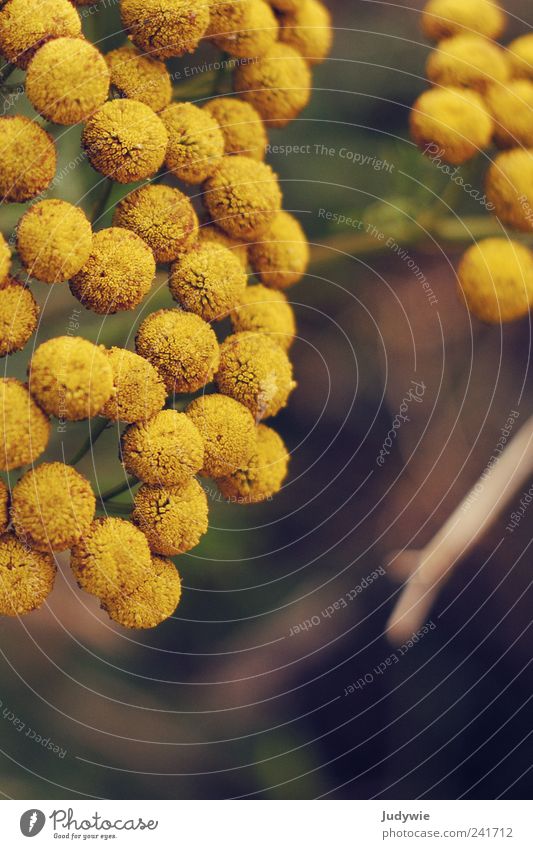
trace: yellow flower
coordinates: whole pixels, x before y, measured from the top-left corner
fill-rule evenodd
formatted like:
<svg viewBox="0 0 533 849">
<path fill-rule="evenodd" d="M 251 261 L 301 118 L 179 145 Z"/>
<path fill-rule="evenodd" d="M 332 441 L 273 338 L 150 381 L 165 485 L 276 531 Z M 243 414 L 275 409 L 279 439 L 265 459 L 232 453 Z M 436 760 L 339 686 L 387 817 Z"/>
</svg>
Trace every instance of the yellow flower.
<svg viewBox="0 0 533 849">
<path fill-rule="evenodd" d="M 412 108 L 410 119 L 411 136 L 418 146 L 429 154 L 443 159 L 451 164 L 460 164 L 469 160 L 490 144 L 494 126 L 493 121 L 480 95 L 475 92 L 458 88 L 434 88 L 426 91 L 417 99 Z"/>
<path fill-rule="evenodd" d="M 17 248 L 22 262 L 30 275 L 44 282 L 53 284 L 68 280 L 84 265 L 90 254 L 92 242 L 92 228 L 82 209 L 60 199 L 42 200 L 29 208 L 19 221 L 17 231 Z"/>
<path fill-rule="evenodd" d="M 202 468 L 204 457 L 204 441 L 194 423 L 184 414 L 171 409 L 160 411 L 148 421 L 135 424 L 126 429 L 122 439 L 121 454 L 126 470 L 148 484 L 162 486 L 180 486 L 184 484 Z"/>
<path fill-rule="evenodd" d="M 217 484 L 224 497 L 233 502 L 243 504 L 251 504 L 263 502 L 271 498 L 280 491 L 288 473 L 289 455 L 286 447 L 280 436 L 271 428 L 260 424 L 257 429 L 257 448 L 249 463 L 241 467 L 232 474 L 217 480 Z"/>
<path fill-rule="evenodd" d="M 9 246 L 2 234 L 0 232 L 0 284 L 6 282 L 9 275 L 11 260 L 11 251 Z"/>
<path fill-rule="evenodd" d="M 4 534 L 6 531 L 10 521 L 9 512 L 9 508 L 10 494 L 8 489 L 4 482 L 0 480 L 0 533 Z"/>
<path fill-rule="evenodd" d="M 152 556 L 152 568 L 139 586 L 126 595 L 118 595 L 111 598 L 102 600 L 102 607 L 114 621 L 126 628 L 133 629 L 144 629 L 153 628 L 172 616 L 181 599 L 181 580 L 178 572 L 172 561 L 156 556 Z"/>
<path fill-rule="evenodd" d="M 34 353 L 28 368 L 30 392 L 43 409 L 49 414 L 65 420 L 77 421 L 96 416 L 112 395 L 113 387 L 113 373 L 104 349 L 95 345 L 83 338 L 64 336 L 50 339 L 39 346 Z"/>
<path fill-rule="evenodd" d="M 214 224 L 204 223 L 200 226 L 199 235 L 199 240 L 200 244 L 206 243 L 211 244 L 220 245 L 229 249 L 239 260 L 246 271 L 248 264 L 248 250 L 247 245 L 239 240 L 234 238 L 226 233 Z"/>
<path fill-rule="evenodd" d="M 279 28 L 277 20 L 270 6 L 263 0 L 242 0 L 230 2 L 226 0 L 210 0 L 210 7 L 211 19 L 207 34 L 220 49 L 235 57 L 246 58 L 262 57 L 277 40 Z"/>
<path fill-rule="evenodd" d="M 62 36 L 76 37 L 81 35 L 81 21 L 76 11 L 68 0 L 7 0 L 0 10 L 0 51 L 6 59 L 22 68 L 26 68 L 35 51 L 48 40 Z"/>
<path fill-rule="evenodd" d="M 458 271 L 459 288 L 466 302 L 468 309 L 481 320 L 490 323 L 508 322 L 519 318 L 527 314 L 533 304 L 533 253 L 526 247 L 516 242 L 501 238 L 491 238 L 482 241 L 469 248 L 462 258 Z"/>
<path fill-rule="evenodd" d="M 39 308 L 30 290 L 19 281 L 8 277 L 7 280 L 0 283 L 0 358 L 23 349 L 36 328 L 39 314 Z"/>
<path fill-rule="evenodd" d="M 523 78 L 533 80 L 533 34 L 530 33 L 519 37 L 510 43 L 507 48 L 507 56 L 511 66 L 512 76 L 516 78 Z"/>
<path fill-rule="evenodd" d="M 208 322 L 225 318 L 238 302 L 244 291 L 247 281 L 247 276 L 239 259 L 227 248 L 211 243 L 204 243 L 183 256 L 172 265 L 169 286 L 172 297 L 188 311 L 195 313 Z"/>
<path fill-rule="evenodd" d="M 155 174 L 163 164 L 168 141 L 168 136 L 164 124 L 151 108 L 138 101 L 126 99 L 116 99 L 106 103 L 89 118 L 83 131 L 82 142 L 92 166 L 102 174 L 120 183 L 128 183 L 147 178 Z"/>
<path fill-rule="evenodd" d="M 317 0 L 302 0 L 298 8 L 281 16 L 281 23 L 280 40 L 298 50 L 310 65 L 316 65 L 322 63 L 329 54 L 331 49 L 333 38 L 333 32 L 330 12 L 325 5 Z"/>
<path fill-rule="evenodd" d="M 52 138 L 36 123 L 21 115 L 0 118 L 0 201 L 24 202 L 37 196 L 47 188 L 54 177 L 56 169 L 56 150 Z"/>
<path fill-rule="evenodd" d="M 130 423 L 149 419 L 163 408 L 166 398 L 166 390 L 162 380 L 155 369 L 147 360 L 128 350 L 114 347 L 105 352 L 112 369 L 114 385 L 112 396 L 101 409 L 100 415 L 115 421 L 120 421 Z"/>
<path fill-rule="evenodd" d="M 264 233 L 281 207 L 282 196 L 277 177 L 271 167 L 265 164 L 243 156 L 227 156 L 215 173 L 205 184 L 204 202 L 214 222 L 231 236 L 242 240 L 256 238 Z"/>
<path fill-rule="evenodd" d="M 152 250 L 140 237 L 130 230 L 120 227 L 112 227 L 95 233 L 89 257 L 83 266 L 72 278 L 70 286 L 73 295 L 87 308 L 98 314 L 110 314 L 121 311 L 134 309 L 143 299 L 150 289 L 155 275 L 156 265 Z"/>
<path fill-rule="evenodd" d="M 0 380 L 0 408 L 2 412 L 0 419 L 0 470 L 9 471 L 35 461 L 45 450 L 48 443 L 50 431 L 50 423 L 48 418 L 32 399 L 26 386 L 16 379 L 6 378 Z"/>
<path fill-rule="evenodd" d="M 219 348 L 216 336 L 210 326 L 196 315 L 176 309 L 167 309 L 158 311 L 148 316 L 139 328 L 136 339 L 137 353 L 149 360 L 159 372 L 166 386 L 168 392 L 194 392 L 211 381 L 219 363 Z"/>
<path fill-rule="evenodd" d="M 234 90 L 254 106 L 265 122 L 273 126 L 283 127 L 292 121 L 307 105 L 310 99 L 312 79 L 309 66 L 300 53 L 288 44 L 275 43 L 259 61 L 241 64 L 237 67 L 234 77 Z"/>
<path fill-rule="evenodd" d="M 494 119 L 495 129 L 495 140 L 500 147 L 533 147 L 533 81 L 520 79 L 510 81 L 504 84 L 495 84 L 489 87 L 485 95 L 485 102 Z"/>
<path fill-rule="evenodd" d="M 11 514 L 15 532 L 23 542 L 41 550 L 63 551 L 72 547 L 88 529 L 94 517 L 96 503 L 94 494 L 90 483 L 72 467 L 59 462 L 43 464 L 27 472 L 18 482 L 12 492 Z"/>
<path fill-rule="evenodd" d="M 285 351 L 269 337 L 251 331 L 238 333 L 227 338 L 222 344 L 220 350 L 220 366 L 215 378 L 219 391 L 246 405 L 257 421 L 275 415 L 287 405 L 288 397 L 296 385 L 293 379 L 292 365 Z"/>
<path fill-rule="evenodd" d="M 152 571 L 151 553 L 145 536 L 131 522 L 112 517 L 96 519 L 71 551 L 71 568 L 79 586 L 87 592 L 101 598 L 109 599 L 131 593 L 149 577 Z"/>
<path fill-rule="evenodd" d="M 36 52 L 29 65 L 26 77 L 25 90 L 27 96 L 35 109 L 48 120 L 63 125 L 75 124 L 84 120 L 106 101 L 109 89 L 110 75 L 106 62 L 96 47 L 84 39 L 62 37 L 48 42 Z"/>
<path fill-rule="evenodd" d="M 249 410 L 241 404 L 229 397 L 218 394 L 200 396 L 190 404 L 186 412 L 202 436 L 205 446 L 205 455 L 202 472 L 203 475 L 214 478 L 231 473 L 241 465 L 248 462 L 256 448 L 255 422 Z"/>
<path fill-rule="evenodd" d="M 196 243 L 198 236 L 198 218 L 189 198 L 177 189 L 166 185 L 155 184 L 143 186 L 127 195 L 116 207 L 113 220 L 114 225 L 132 230 L 150 246 L 158 263 L 168 263 L 178 258 L 180 254 L 189 250 Z"/>
<path fill-rule="evenodd" d="M 238 305 L 231 314 L 231 321 L 234 332 L 251 331 L 267 334 L 286 351 L 290 348 L 296 333 L 296 324 L 293 310 L 283 292 L 259 284 L 247 287 Z"/>
<path fill-rule="evenodd" d="M 120 4 L 123 27 L 129 32 L 134 43 L 149 55 L 162 59 L 179 56 L 195 50 L 206 31 L 209 21 L 209 8 L 206 0 L 132 0 L 121 0 Z"/>
<path fill-rule="evenodd" d="M 122 97 L 130 98 L 144 103 L 156 112 L 160 111 L 170 103 L 172 95 L 172 86 L 170 76 L 165 63 L 156 59 L 151 55 L 146 55 L 129 43 L 106 54 L 105 58 L 111 74 L 111 84 Z"/>
<path fill-rule="evenodd" d="M 226 155 L 245 155 L 260 161 L 264 160 L 268 139 L 265 127 L 260 116 L 252 105 L 236 97 L 220 97 L 209 101 L 203 108 L 218 122 L 224 138 Z"/>
<path fill-rule="evenodd" d="M 463 33 L 441 41 L 429 57 L 426 68 L 427 77 L 435 84 L 441 86 L 455 86 L 473 88 L 483 93 L 491 83 L 507 81 L 510 75 L 510 66 L 505 54 L 498 44 L 479 36 Z"/>
<path fill-rule="evenodd" d="M 494 214 L 498 216 L 501 221 L 519 230 L 527 232 L 533 229 L 533 151 L 518 149 L 502 152 L 494 159 L 487 173 L 486 182 L 486 192 L 488 200 L 494 207 Z"/>
<path fill-rule="evenodd" d="M 7 533 L 0 537 L 0 615 L 9 616 L 25 615 L 40 607 L 53 589 L 56 572 L 56 566 L 51 555 L 31 550 L 26 546 L 11 533 Z"/>
<path fill-rule="evenodd" d="M 181 487 L 158 487 L 142 485 L 134 497 L 134 509 L 131 518 L 147 538 L 149 546 L 154 553 L 172 556 L 184 553 L 195 547 L 208 529 L 208 508 L 206 494 L 196 479 L 192 478 Z"/>
<path fill-rule="evenodd" d="M 295 217 L 284 211 L 280 211 L 274 218 L 269 227 L 258 241 L 249 246 L 249 256 L 252 267 L 263 283 L 273 288 L 285 289 L 299 282 L 305 274 L 309 261 L 309 247 L 307 239 L 302 227 Z"/>
<path fill-rule="evenodd" d="M 422 28 L 426 36 L 436 42 L 462 32 L 484 36 L 488 38 L 496 39 L 501 36 L 506 26 L 506 16 L 499 3 L 491 0 L 450 0 L 430 0 L 426 4 L 422 16 Z"/>
<path fill-rule="evenodd" d="M 160 112 L 160 116 L 168 133 L 168 145 L 165 161 L 166 167 L 177 177 L 185 183 L 193 185 L 203 182 L 213 173 L 224 155 L 224 139 L 218 123 L 206 112 L 191 103 L 173 103 Z"/>
</svg>

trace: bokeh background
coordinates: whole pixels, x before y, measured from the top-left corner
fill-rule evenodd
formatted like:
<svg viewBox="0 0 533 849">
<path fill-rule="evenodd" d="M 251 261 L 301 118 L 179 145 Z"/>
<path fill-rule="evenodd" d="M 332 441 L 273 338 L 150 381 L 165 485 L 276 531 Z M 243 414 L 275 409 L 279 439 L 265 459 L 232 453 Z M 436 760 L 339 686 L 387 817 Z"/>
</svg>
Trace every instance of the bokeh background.
<svg viewBox="0 0 533 849">
<path fill-rule="evenodd" d="M 21 620 L 0 620 L 0 792 L 10 798 L 458 798 L 529 797 L 533 762 L 530 515 L 511 535 L 506 529 L 514 502 L 445 585 L 431 614 L 430 631 L 394 663 L 384 627 L 400 588 L 382 569 L 390 550 L 420 546 L 430 539 L 484 469 L 512 410 L 525 422 L 533 407 L 530 370 L 531 326 L 527 319 L 506 328 L 486 327 L 470 318 L 456 292 L 455 266 L 472 235 L 499 229 L 478 204 L 453 188 L 448 177 L 420 156 L 406 134 L 410 105 L 426 85 L 423 70 L 429 47 L 419 32 L 420 2 L 330 1 L 336 28 L 333 56 L 315 72 L 313 104 L 288 129 L 272 132 L 270 161 L 281 177 L 287 209 L 297 212 L 313 244 L 313 262 L 306 279 L 289 293 L 298 315 L 299 335 L 293 353 L 299 387 L 276 424 L 292 451 L 291 475 L 281 495 L 266 505 L 245 508 L 225 504 L 211 491 L 211 528 L 200 547 L 177 561 L 186 589 L 175 617 L 153 632 L 128 632 L 111 623 L 93 598 L 78 591 L 63 559 L 55 591 L 44 609 Z M 65 287 L 32 286 L 44 313 L 34 344 L 67 331 L 75 308 L 81 336 L 131 347 L 140 315 L 171 303 L 162 273 L 138 315 L 124 314 L 103 320 L 81 309 Z M 80 128 L 51 128 L 60 148 L 59 181 L 53 193 L 95 212 L 103 190 L 98 177 L 79 157 Z M 79 467 L 101 491 L 124 477 L 117 455 L 117 430 L 110 428 Z M 106 51 L 122 43 L 117 6 L 107 0 L 84 16 L 84 32 Z M 204 101 L 214 80 L 201 66 L 213 57 L 208 47 L 174 66 L 199 70 L 175 96 Z M 425 386 L 421 402 L 413 404 L 382 467 L 375 461 L 413 380 Z M 55 436 L 47 456 L 69 458 L 88 435 L 83 422 Z M 527 31 L 533 20 L 528 0 L 505 0 L 512 18 L 506 38 Z M 0 209 L 0 229 L 10 237 L 24 207 L 13 205 Z M 481 187 L 490 152 L 460 172 Z M 32 110 L 11 88 L 2 92 L 3 112 Z M 24 376 L 27 350 L 4 363 L 8 375 Z M 125 190 L 117 187 L 96 227 L 109 226 L 111 206 Z M 333 604 L 352 590 L 353 600 L 343 607 Z M 346 696 L 348 686 L 362 678 L 365 684 Z"/>
</svg>

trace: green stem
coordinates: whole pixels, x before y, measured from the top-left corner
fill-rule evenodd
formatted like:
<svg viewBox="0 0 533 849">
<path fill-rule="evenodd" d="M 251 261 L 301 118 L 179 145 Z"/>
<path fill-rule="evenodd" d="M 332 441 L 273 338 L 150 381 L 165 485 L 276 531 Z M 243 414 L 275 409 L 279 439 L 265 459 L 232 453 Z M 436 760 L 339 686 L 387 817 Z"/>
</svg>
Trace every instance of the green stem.
<svg viewBox="0 0 533 849">
<path fill-rule="evenodd" d="M 109 179 L 106 179 L 104 189 L 100 197 L 96 203 L 93 211 L 91 215 L 91 220 L 93 224 L 97 224 L 101 217 L 105 214 L 107 205 L 114 185 L 113 181 Z"/>
<path fill-rule="evenodd" d="M 102 419 L 92 430 L 90 421 L 89 423 L 89 434 L 87 438 L 73 457 L 69 461 L 69 465 L 74 466 L 80 462 L 92 448 L 92 447 L 107 427 L 109 423 L 107 419 Z"/>
<path fill-rule="evenodd" d="M 125 481 L 120 484 L 118 484 L 101 494 L 98 499 L 102 505 L 119 495 L 129 490 L 138 484 L 138 479 L 134 477 L 128 477 Z"/>
</svg>

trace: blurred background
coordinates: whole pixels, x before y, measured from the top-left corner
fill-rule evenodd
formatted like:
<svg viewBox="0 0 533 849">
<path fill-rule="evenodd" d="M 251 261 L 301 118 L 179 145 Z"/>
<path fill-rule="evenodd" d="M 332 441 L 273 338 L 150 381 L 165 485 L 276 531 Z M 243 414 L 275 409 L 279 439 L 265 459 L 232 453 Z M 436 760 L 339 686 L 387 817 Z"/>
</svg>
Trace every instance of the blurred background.
<svg viewBox="0 0 533 849">
<path fill-rule="evenodd" d="M 406 132 L 410 105 L 425 87 L 424 68 L 429 49 L 419 30 L 420 2 L 329 1 L 336 29 L 333 56 L 315 71 L 313 103 L 288 129 L 272 132 L 269 161 L 281 176 L 286 208 L 298 214 L 313 245 L 313 261 L 305 280 L 288 293 L 298 316 L 299 336 L 292 352 L 299 386 L 276 425 L 292 452 L 291 473 L 283 492 L 269 504 L 250 507 L 227 505 L 211 490 L 210 531 L 198 548 L 176 561 L 186 587 L 176 616 L 152 632 L 128 632 L 111 623 L 93 598 L 77 590 L 65 559 L 48 605 L 23 620 L 0 619 L 0 791 L 11 798 L 457 798 L 530 797 L 533 760 L 531 708 L 531 519 L 527 515 L 512 535 L 506 529 L 521 494 L 449 580 L 432 611 L 427 633 L 399 656 L 385 638 L 384 627 L 399 590 L 383 568 L 390 550 L 423 546 L 484 471 L 512 411 L 521 424 L 533 410 L 530 369 L 531 322 L 489 328 L 470 318 L 457 293 L 454 267 L 473 236 L 498 229 L 479 205 L 415 149 Z M 162 273 L 139 311 L 102 319 L 83 310 L 65 287 L 31 286 L 44 311 L 34 346 L 78 323 L 77 333 L 102 343 L 131 347 L 140 317 L 171 302 Z M 80 128 L 52 128 L 61 156 L 53 195 L 82 205 L 90 216 L 99 208 L 103 184 L 79 154 Z M 117 454 L 117 430 L 111 427 L 79 467 L 101 491 L 124 478 Z M 116 5 L 107 0 L 84 17 L 84 32 L 106 52 L 123 42 Z M 173 66 L 199 69 L 176 96 L 204 102 L 213 79 L 200 67 L 213 56 L 208 47 Z M 46 457 L 69 458 L 88 435 L 87 422 L 56 434 Z M 506 39 L 527 31 L 533 22 L 528 0 L 505 0 L 511 19 Z M 394 421 L 414 384 L 421 388 L 381 465 L 376 463 Z M 21 77 L 14 75 L 2 95 L 5 112 L 33 113 L 22 95 L 9 105 Z M 0 210 L 0 229 L 9 238 L 24 207 L 12 204 Z M 460 172 L 481 190 L 487 160 L 482 157 Z M 28 350 L 4 363 L 8 375 L 24 376 Z M 96 224 L 109 226 L 111 205 L 127 190 L 117 186 Z"/>
</svg>

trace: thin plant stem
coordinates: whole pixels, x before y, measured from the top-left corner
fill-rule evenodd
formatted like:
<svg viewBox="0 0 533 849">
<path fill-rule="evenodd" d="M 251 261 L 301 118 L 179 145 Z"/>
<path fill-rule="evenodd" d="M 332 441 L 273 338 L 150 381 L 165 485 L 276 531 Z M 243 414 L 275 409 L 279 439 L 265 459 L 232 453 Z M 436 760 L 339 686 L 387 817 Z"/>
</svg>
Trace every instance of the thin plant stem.
<svg viewBox="0 0 533 849">
<path fill-rule="evenodd" d="M 435 599 L 459 562 L 464 559 L 495 521 L 533 472 L 533 416 L 522 427 L 497 460 L 485 473 L 428 544 L 420 551 L 408 550 L 394 554 L 389 562 L 389 571 L 403 577 L 408 576 L 407 581 L 394 608 L 387 625 L 388 637 L 393 644 L 399 645 L 415 633 L 426 620 Z"/>
<path fill-rule="evenodd" d="M 98 499 L 101 504 L 105 504 L 112 499 L 121 494 L 128 491 L 139 483 L 138 479 L 134 477 L 128 477 L 126 480 L 119 484 L 118 484 L 101 494 Z"/>
<path fill-rule="evenodd" d="M 69 461 L 69 465 L 74 466 L 78 464 L 87 454 L 91 450 L 93 446 L 107 427 L 109 423 L 107 419 L 101 419 L 94 428 L 91 428 L 91 424 L 89 421 L 89 434 L 87 438 L 75 454 Z"/>
</svg>

